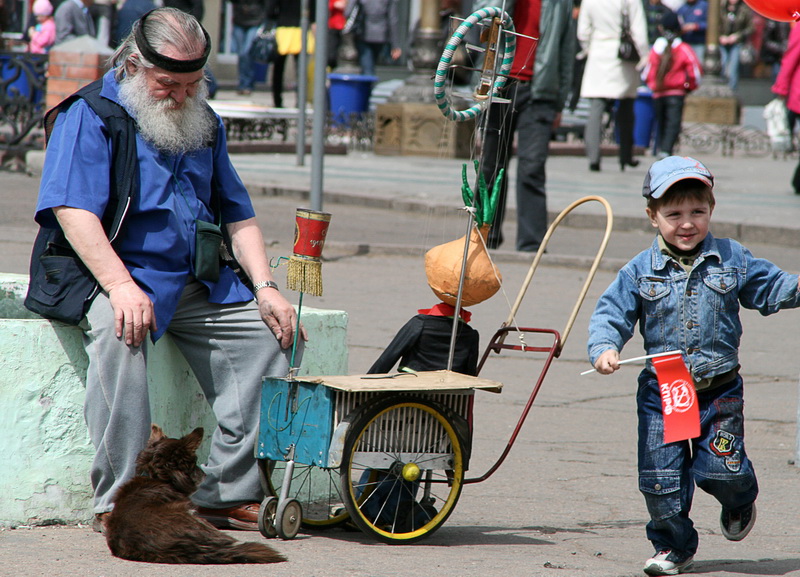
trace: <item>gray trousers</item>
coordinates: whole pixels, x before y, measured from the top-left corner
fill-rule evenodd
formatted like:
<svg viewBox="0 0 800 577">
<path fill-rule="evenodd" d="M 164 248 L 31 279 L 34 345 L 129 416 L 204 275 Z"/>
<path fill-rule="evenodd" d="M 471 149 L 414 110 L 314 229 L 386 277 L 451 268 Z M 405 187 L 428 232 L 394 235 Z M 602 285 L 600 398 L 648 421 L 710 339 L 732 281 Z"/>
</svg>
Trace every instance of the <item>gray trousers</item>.
<svg viewBox="0 0 800 577">
<path fill-rule="evenodd" d="M 271 331 L 261 319 L 255 302 L 221 305 L 208 303 L 206 287 L 191 279 L 185 288 L 168 332 L 194 372 L 218 422 L 218 428 L 213 432 L 205 479 L 192 499 L 199 506 L 220 508 L 247 502 L 259 502 L 263 497 L 254 450 L 260 416 L 261 379 L 265 376 L 284 377 L 288 375 L 292 349 L 282 350 Z M 140 347 L 130 347 L 115 335 L 113 310 L 106 295 L 101 293 L 93 302 L 81 326 L 84 330 L 84 344 L 89 360 L 86 388 L 85 417 L 96 452 L 91 471 L 95 513 L 111 511 L 116 490 L 134 475 L 136 458 L 149 439 L 151 420 L 146 366 L 148 340 Z M 301 341 L 298 345 L 298 355 L 302 354 Z"/>
<path fill-rule="evenodd" d="M 586 156 L 591 164 L 599 164 L 601 160 L 602 119 L 608 99 L 598 98 L 590 98 L 590 109 L 584 133 Z M 619 163 L 630 163 L 633 159 L 634 104 L 635 99 L 630 98 L 619 100 L 615 121 L 615 125 L 619 140 Z"/>
</svg>

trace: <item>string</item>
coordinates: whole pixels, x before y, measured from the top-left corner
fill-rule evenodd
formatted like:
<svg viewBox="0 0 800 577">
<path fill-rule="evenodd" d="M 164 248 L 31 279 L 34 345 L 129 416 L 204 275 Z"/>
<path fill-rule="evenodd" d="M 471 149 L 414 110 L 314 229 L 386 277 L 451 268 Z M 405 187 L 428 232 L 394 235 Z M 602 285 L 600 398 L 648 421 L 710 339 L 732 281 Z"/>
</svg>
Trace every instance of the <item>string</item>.
<svg viewBox="0 0 800 577">
<path fill-rule="evenodd" d="M 500 277 L 498 269 L 494 262 L 490 257 L 490 261 L 495 278 L 498 282 L 500 287 L 500 291 L 506 303 L 507 308 L 509 311 L 513 310 L 513 306 L 510 301 L 503 282 Z M 518 338 L 524 351 L 526 349 L 527 345 L 524 338 L 524 333 L 520 331 L 516 319 L 516 315 L 513 315 L 511 325 L 517 330 Z M 489 251 L 482 236 L 478 235 L 485 251 Z M 466 206 L 464 210 L 468 210 Z"/>
<path fill-rule="evenodd" d="M 515 112 L 516 97 L 509 103 L 489 103 L 481 115 L 487 118 L 481 138 L 481 170 L 485 153 L 485 125 L 488 125 L 488 116 L 493 107 L 502 106 L 498 128 L 498 145 L 494 153 L 494 159 L 495 172 L 492 176 L 492 182 L 502 168 L 506 169 L 506 180 L 503 184 L 504 208 L 508 205 L 508 168 L 511 164 L 516 126 L 510 126 L 509 121 L 510 116 Z M 528 70 L 528 62 L 532 62 L 538 40 L 534 40 L 529 46 L 528 51 L 525 55 L 522 71 Z M 524 334 L 519 328 L 517 321 L 516 314 L 513 314 L 511 326 L 516 329 L 518 339 L 523 350 L 527 347 Z M 511 96 L 512 90 L 515 94 L 520 88 L 525 89 L 518 84 L 518 78 L 510 78 L 505 95 Z M 509 312 L 513 310 L 513 306 L 503 283 L 501 281 L 500 290 Z M 499 277 L 497 268 L 491 259 L 494 274 L 499 282 Z M 501 28 L 501 35 L 506 42 L 505 33 Z M 500 161 L 505 155 L 505 167 Z M 488 248 L 481 237 L 484 249 Z M 517 48 L 521 45 L 518 41 Z M 517 171 L 519 167 L 517 162 Z"/>
</svg>

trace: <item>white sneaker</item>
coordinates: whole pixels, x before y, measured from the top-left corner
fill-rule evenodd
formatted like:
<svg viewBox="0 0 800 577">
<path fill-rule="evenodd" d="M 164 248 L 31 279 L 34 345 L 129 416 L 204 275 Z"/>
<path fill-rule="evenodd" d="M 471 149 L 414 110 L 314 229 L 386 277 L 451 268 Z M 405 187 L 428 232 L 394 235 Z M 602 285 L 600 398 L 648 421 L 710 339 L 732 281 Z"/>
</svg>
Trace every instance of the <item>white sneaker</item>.
<svg viewBox="0 0 800 577">
<path fill-rule="evenodd" d="M 693 565 L 693 557 L 691 556 L 681 561 L 679 557 L 670 550 L 662 550 L 653 557 L 647 560 L 644 567 L 644 572 L 648 575 L 652 576 L 675 575 L 681 574 L 690 569 Z"/>
</svg>

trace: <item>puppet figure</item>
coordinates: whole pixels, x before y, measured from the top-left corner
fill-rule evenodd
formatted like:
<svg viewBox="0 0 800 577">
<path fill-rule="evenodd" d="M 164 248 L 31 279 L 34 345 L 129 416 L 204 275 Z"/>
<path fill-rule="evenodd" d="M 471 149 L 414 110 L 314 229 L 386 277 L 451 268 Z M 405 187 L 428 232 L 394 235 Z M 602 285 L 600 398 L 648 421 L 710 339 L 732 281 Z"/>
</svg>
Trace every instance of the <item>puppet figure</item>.
<svg viewBox="0 0 800 577">
<path fill-rule="evenodd" d="M 462 238 L 430 249 L 425 258 L 426 273 L 429 286 L 442 301 L 430 309 L 422 309 L 402 327 L 387 348 L 367 372 L 371 373 L 388 373 L 398 361 L 400 370 L 427 371 L 447 369 L 459 283 L 463 260 L 466 237 Z M 500 289 L 501 277 L 487 253 L 485 243 L 497 206 L 498 193 L 503 176 L 502 170 L 490 193 L 476 163 L 476 171 L 479 175 L 477 199 L 468 185 L 465 164 L 463 172 L 462 195 L 467 206 L 474 206 L 475 225 L 471 231 L 456 339 L 452 370 L 459 373 L 476 376 L 479 353 L 479 333 L 468 324 L 472 314 L 462 307 L 480 303 L 494 295 Z"/>
</svg>

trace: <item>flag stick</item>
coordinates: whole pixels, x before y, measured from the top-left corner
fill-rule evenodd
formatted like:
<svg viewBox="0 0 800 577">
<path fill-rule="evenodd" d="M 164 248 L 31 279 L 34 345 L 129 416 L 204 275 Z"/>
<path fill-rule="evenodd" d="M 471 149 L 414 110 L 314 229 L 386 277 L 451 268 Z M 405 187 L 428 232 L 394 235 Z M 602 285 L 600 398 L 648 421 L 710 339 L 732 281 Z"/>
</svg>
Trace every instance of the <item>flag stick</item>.
<svg viewBox="0 0 800 577">
<path fill-rule="evenodd" d="M 619 361 L 620 365 L 648 359 L 672 355 L 676 354 L 680 354 L 683 352 L 679 350 L 674 350 L 668 352 L 658 353 L 650 355 L 646 355 L 623 360 Z M 588 370 L 579 374 L 582 376 L 589 374 L 596 371 L 596 369 L 592 369 Z"/>
</svg>

